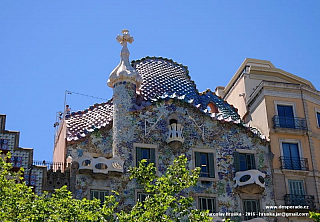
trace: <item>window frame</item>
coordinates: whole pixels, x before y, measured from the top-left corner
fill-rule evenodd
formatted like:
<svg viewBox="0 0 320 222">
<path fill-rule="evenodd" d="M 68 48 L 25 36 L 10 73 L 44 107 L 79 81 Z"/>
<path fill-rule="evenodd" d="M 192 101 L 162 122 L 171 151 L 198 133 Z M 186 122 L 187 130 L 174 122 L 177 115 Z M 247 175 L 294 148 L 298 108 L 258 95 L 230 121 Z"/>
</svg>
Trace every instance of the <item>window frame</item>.
<svg viewBox="0 0 320 222">
<path fill-rule="evenodd" d="M 96 191 L 99 192 L 99 197 L 100 195 L 99 199 L 101 202 L 100 203 L 102 206 L 105 200 L 101 201 L 100 197 L 101 199 L 101 196 L 100 196 L 102 192 L 106 192 L 108 194 L 103 196 L 106 197 L 104 196 L 109 196 L 110 194 L 110 189 L 104 189 L 90 188 L 89 197 L 90 200 L 93 200 L 94 198 L 92 194 L 92 192 Z M 97 197 L 96 199 L 98 199 Z"/>
<path fill-rule="evenodd" d="M 274 101 L 275 113 L 275 115 L 279 115 L 278 111 L 278 107 L 277 107 L 278 105 L 287 106 L 291 106 L 293 111 L 293 118 L 297 117 L 296 106 L 294 102 L 278 101 Z"/>
<path fill-rule="evenodd" d="M 158 168 L 158 151 L 157 153 L 158 149 L 158 145 L 151 144 L 135 143 L 133 145 L 133 153 L 134 151 L 133 158 L 133 165 L 134 167 L 138 167 L 137 160 L 138 160 L 137 151 L 138 153 L 138 148 L 149 149 L 154 149 L 154 168 L 155 166 L 157 170 Z"/>
<path fill-rule="evenodd" d="M 290 194 L 290 185 L 289 181 L 292 180 L 299 181 L 297 180 L 302 181 L 303 187 L 305 194 L 306 196 L 307 194 L 306 183 L 305 178 L 306 180 L 306 175 L 300 175 L 289 174 L 285 175 L 285 180 L 286 190 L 286 194 Z"/>
<path fill-rule="evenodd" d="M 136 204 L 139 200 L 139 195 L 144 195 L 149 196 L 154 194 L 152 193 L 147 193 L 143 191 L 145 190 L 141 189 L 135 189 L 135 202 Z M 143 200 L 142 203 L 144 202 Z"/>
<path fill-rule="evenodd" d="M 297 144 L 298 146 L 299 155 L 300 159 L 304 158 L 303 155 L 301 141 L 296 139 L 287 139 L 279 138 L 280 152 L 281 156 L 284 156 L 283 147 L 283 143 L 288 143 Z"/>
<path fill-rule="evenodd" d="M 218 212 L 218 198 L 217 194 L 212 194 L 200 193 L 196 193 L 195 197 L 196 203 L 196 208 L 200 210 L 201 210 L 200 207 L 200 198 L 203 198 L 214 199 L 214 210 L 216 211 L 212 213 L 214 213 Z"/>
<path fill-rule="evenodd" d="M 319 108 L 315 108 L 315 115 L 317 124 L 317 128 L 319 128 L 320 130 L 320 109 Z"/>
<path fill-rule="evenodd" d="M 235 155 L 233 155 L 234 159 L 234 162 L 235 172 L 243 172 L 248 170 L 240 170 L 240 154 L 253 155 L 254 165 L 254 169 L 250 169 L 253 170 L 257 170 L 258 167 L 257 166 L 258 161 L 257 160 L 256 150 L 252 150 L 240 149 L 236 149 L 235 153 L 236 152 L 239 153 L 239 168 L 238 170 L 236 164 L 235 159 Z"/>
<path fill-rule="evenodd" d="M 261 202 L 259 198 L 249 198 L 251 197 L 247 198 L 241 199 L 242 208 L 243 216 L 243 220 L 247 221 L 248 220 L 255 219 L 253 218 L 258 218 L 259 215 L 258 214 L 262 208 L 261 207 Z M 249 202 L 248 201 L 256 202 L 256 208 L 257 208 L 255 212 L 251 211 L 245 211 L 248 209 L 245 209 L 245 202 Z M 246 212 L 256 213 L 252 216 L 246 216 Z"/>
<path fill-rule="evenodd" d="M 216 161 L 216 154 L 215 150 L 211 149 L 193 148 L 193 159 L 192 157 L 193 163 L 193 168 L 196 168 L 196 153 L 209 153 L 213 155 L 213 163 L 214 177 L 201 177 L 199 176 L 198 180 L 201 181 L 218 181 L 218 171 Z M 210 175 L 210 172 L 209 173 Z"/>
<path fill-rule="evenodd" d="M 287 179 L 288 189 L 288 194 L 297 195 L 304 195 L 302 196 L 306 195 L 305 182 L 303 179 L 299 178 L 289 178 Z M 291 189 L 290 186 L 291 182 L 297 182 L 301 183 L 303 194 L 295 194 L 291 193 Z"/>
</svg>

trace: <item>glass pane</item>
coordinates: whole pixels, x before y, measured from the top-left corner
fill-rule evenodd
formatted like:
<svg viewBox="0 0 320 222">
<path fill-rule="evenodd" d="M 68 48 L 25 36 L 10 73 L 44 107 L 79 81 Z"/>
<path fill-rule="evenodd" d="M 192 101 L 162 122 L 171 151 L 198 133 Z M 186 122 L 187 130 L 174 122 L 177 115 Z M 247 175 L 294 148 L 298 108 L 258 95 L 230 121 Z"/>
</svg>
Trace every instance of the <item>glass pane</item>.
<svg viewBox="0 0 320 222">
<path fill-rule="evenodd" d="M 318 111 L 317 113 L 317 119 L 318 127 L 320 127 L 320 113 Z"/>
<path fill-rule="evenodd" d="M 284 157 L 290 158 L 291 157 L 290 150 L 290 144 L 288 143 L 282 143 L 283 153 Z"/>
<path fill-rule="evenodd" d="M 285 115 L 286 117 L 290 117 L 293 118 L 294 117 L 293 112 L 293 107 L 291 106 L 284 106 L 285 108 Z"/>
<path fill-rule="evenodd" d="M 246 161 L 246 159 L 245 154 L 239 154 L 240 164 L 240 171 L 244 171 L 247 170 Z"/>
<path fill-rule="evenodd" d="M 201 175 L 199 176 L 203 177 L 207 177 L 209 176 L 208 161 L 208 155 L 206 153 L 202 153 L 200 154 L 201 162 Z"/>
<path fill-rule="evenodd" d="M 208 203 L 208 208 L 210 213 L 212 213 L 212 208 L 213 208 L 212 204 L 212 200 L 211 199 L 207 199 Z"/>
<path fill-rule="evenodd" d="M 248 213 L 247 216 L 244 217 L 245 220 L 249 220 L 258 216 L 259 206 L 259 202 L 256 200 L 244 200 L 243 203 L 244 208 L 243 206 L 244 213 L 246 212 Z"/>
<path fill-rule="evenodd" d="M 290 147 L 291 157 L 296 158 L 300 158 L 299 154 L 298 145 L 299 144 L 290 144 Z"/>
<path fill-rule="evenodd" d="M 150 158 L 150 154 L 149 149 L 141 149 L 142 155 L 141 154 L 142 158 L 143 159 L 149 160 Z"/>
<path fill-rule="evenodd" d="M 247 154 L 247 166 L 248 170 L 255 169 L 255 165 L 254 154 Z"/>
</svg>

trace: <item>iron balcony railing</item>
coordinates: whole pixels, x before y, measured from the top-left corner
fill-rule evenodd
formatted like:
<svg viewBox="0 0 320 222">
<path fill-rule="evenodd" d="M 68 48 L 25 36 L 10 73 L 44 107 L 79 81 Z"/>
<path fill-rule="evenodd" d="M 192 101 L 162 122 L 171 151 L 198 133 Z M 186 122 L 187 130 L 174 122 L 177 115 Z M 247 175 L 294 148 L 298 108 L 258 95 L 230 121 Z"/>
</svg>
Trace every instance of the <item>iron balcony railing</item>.
<svg viewBox="0 0 320 222">
<path fill-rule="evenodd" d="M 287 206 L 308 206 L 308 209 L 307 208 L 303 208 L 306 210 L 313 210 L 315 209 L 315 197 L 311 195 L 302 195 L 286 194 L 284 197 L 286 207 Z"/>
<path fill-rule="evenodd" d="M 58 170 L 62 170 L 63 171 L 67 167 L 67 163 L 59 162 L 43 161 L 33 161 L 33 165 L 38 166 L 46 166 L 48 170 L 51 169 L 55 170 L 54 171 Z"/>
<path fill-rule="evenodd" d="M 280 159 L 281 167 L 281 169 L 296 170 L 298 170 L 309 171 L 308 160 L 307 158 L 288 157 L 282 156 L 278 159 Z"/>
<path fill-rule="evenodd" d="M 281 117 L 277 115 L 276 114 L 273 118 L 274 128 L 284 128 L 295 129 L 306 130 L 306 121 L 304 118 L 290 117 Z"/>
</svg>

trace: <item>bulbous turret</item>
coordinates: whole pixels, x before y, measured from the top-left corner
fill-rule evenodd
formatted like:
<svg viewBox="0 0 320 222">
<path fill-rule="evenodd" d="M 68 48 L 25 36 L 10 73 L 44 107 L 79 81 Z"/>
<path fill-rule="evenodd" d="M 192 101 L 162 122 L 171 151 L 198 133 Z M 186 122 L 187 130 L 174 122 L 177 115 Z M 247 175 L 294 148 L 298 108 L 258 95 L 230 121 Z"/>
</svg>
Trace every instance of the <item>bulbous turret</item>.
<svg viewBox="0 0 320 222">
<path fill-rule="evenodd" d="M 139 73 L 130 65 L 129 58 L 130 53 L 129 52 L 127 45 L 128 41 L 131 44 L 134 40 L 132 36 L 130 36 L 129 31 L 123 28 L 122 33 L 124 35 L 118 35 L 116 39 L 123 47 L 120 54 L 120 58 L 121 58 L 120 62 L 116 68 L 111 72 L 107 83 L 109 87 L 114 88 L 114 84 L 120 81 L 122 82 L 127 81 L 125 82 L 130 82 L 136 85 L 138 89 L 142 80 L 142 79 Z"/>
</svg>

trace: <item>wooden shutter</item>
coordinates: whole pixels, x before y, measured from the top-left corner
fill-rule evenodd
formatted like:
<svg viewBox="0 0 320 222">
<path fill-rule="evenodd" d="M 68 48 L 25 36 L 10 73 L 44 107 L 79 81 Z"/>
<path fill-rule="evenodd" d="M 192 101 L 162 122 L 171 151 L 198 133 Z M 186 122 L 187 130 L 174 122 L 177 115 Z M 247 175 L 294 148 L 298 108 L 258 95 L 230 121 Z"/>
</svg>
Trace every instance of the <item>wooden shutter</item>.
<svg viewBox="0 0 320 222">
<path fill-rule="evenodd" d="M 214 164 L 214 157 L 213 153 L 208 153 L 208 158 L 209 172 L 209 176 L 210 178 L 214 178 L 215 176 L 215 174 L 214 167 L 215 169 Z"/>
<path fill-rule="evenodd" d="M 201 159 L 200 154 L 199 152 L 195 152 L 195 167 L 201 167 L 201 160 L 200 157 Z"/>
<path fill-rule="evenodd" d="M 136 165 L 138 168 L 139 165 L 140 160 L 141 162 L 141 147 L 136 147 Z"/>
<path fill-rule="evenodd" d="M 239 152 L 235 152 L 233 153 L 234 159 L 234 164 L 235 170 L 236 172 L 240 171 L 240 161 Z"/>
<path fill-rule="evenodd" d="M 150 163 L 154 163 L 154 166 L 156 166 L 155 157 L 155 149 L 153 148 L 148 149 L 150 150 Z"/>
</svg>

